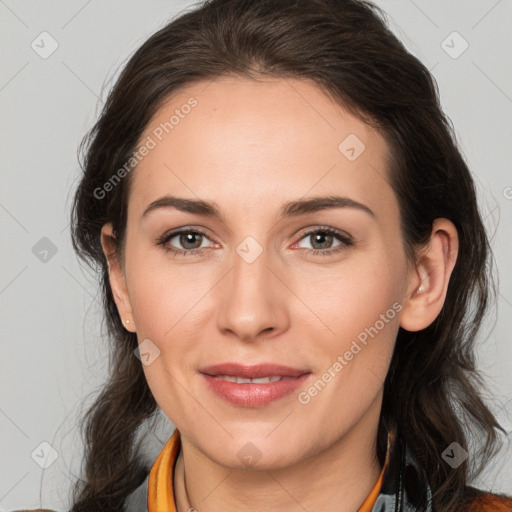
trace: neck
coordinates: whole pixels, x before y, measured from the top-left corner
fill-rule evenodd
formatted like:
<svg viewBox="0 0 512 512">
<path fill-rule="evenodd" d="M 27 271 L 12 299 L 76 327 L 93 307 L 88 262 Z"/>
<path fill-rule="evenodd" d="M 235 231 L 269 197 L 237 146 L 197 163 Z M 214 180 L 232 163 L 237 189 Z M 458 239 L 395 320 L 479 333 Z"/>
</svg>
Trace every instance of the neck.
<svg viewBox="0 0 512 512">
<path fill-rule="evenodd" d="M 353 512 L 358 510 L 375 485 L 382 469 L 376 454 L 378 418 L 364 417 L 325 450 L 286 468 L 265 471 L 231 470 L 214 462 L 199 451 L 182 435 L 181 448 L 174 471 L 174 487 L 177 512 L 189 512 L 195 510 L 202 512 L 221 512 L 279 510 L 283 512 L 302 510 L 321 510 L 325 512 Z"/>
</svg>

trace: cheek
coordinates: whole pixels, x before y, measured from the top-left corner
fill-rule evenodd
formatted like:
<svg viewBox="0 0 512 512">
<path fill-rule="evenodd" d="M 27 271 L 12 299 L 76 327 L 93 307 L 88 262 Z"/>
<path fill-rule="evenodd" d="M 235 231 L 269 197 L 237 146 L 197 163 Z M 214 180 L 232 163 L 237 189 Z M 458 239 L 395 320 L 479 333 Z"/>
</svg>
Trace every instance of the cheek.
<svg viewBox="0 0 512 512">
<path fill-rule="evenodd" d="M 129 286 L 130 301 L 138 332 L 146 337 L 154 338 L 156 343 L 162 343 L 167 339 L 173 337 L 174 332 L 180 331 L 180 337 L 184 336 L 182 330 L 198 313 L 201 309 L 201 299 L 209 289 L 207 276 L 196 271 L 197 267 L 189 265 L 180 266 L 175 263 L 169 263 L 155 248 L 150 251 L 134 251 L 126 267 Z"/>
<path fill-rule="evenodd" d="M 159 406 L 175 425 L 183 415 L 194 418 L 198 414 L 195 403 L 184 390 L 193 371 L 191 364 L 197 345 L 194 341 L 202 332 L 197 327 L 204 303 L 200 299 L 205 293 L 204 282 L 192 280 L 187 276 L 173 269 L 172 275 L 169 270 L 170 266 L 153 265 L 147 257 L 142 265 L 133 267 L 129 277 L 130 289 L 130 298 L 137 330 L 137 335 L 139 344 L 149 339 L 156 348 L 158 355 L 151 364 L 142 366 L 149 387 Z"/>
<path fill-rule="evenodd" d="M 312 421 L 321 423 L 327 417 L 342 430 L 358 420 L 376 399 L 382 389 L 392 356 L 399 324 L 399 317 L 401 306 L 397 293 L 398 287 L 392 277 L 379 271 L 371 272 L 367 269 L 364 279 L 346 276 L 342 286 L 330 295 L 330 309 L 324 308 L 323 317 L 333 332 L 326 336 L 326 329 L 319 330 L 313 352 L 313 358 L 323 363 L 317 367 L 317 380 L 298 397 L 301 404 L 305 404 Z"/>
<path fill-rule="evenodd" d="M 329 288 L 322 288 L 317 281 L 311 282 L 309 291 L 313 297 L 318 297 L 318 315 L 330 329 L 320 329 L 317 336 L 316 355 L 323 364 L 320 373 L 327 372 L 326 379 L 333 382 L 328 384 L 330 391 L 325 394 L 326 403 L 343 403 L 347 410 L 358 410 L 373 399 L 382 387 L 388 370 L 399 326 L 400 312 L 402 308 L 400 291 L 402 287 L 403 270 L 400 265 L 398 255 L 395 261 L 383 257 L 384 251 L 379 256 L 376 252 L 360 259 L 356 264 L 348 266 L 334 276 Z"/>
<path fill-rule="evenodd" d="M 401 276 L 403 272 L 399 267 L 385 262 L 385 258 L 374 251 L 362 257 L 348 261 L 337 269 L 331 268 L 320 268 L 311 276 L 295 283 L 298 294 L 316 315 L 319 320 L 318 325 L 323 328 L 324 339 L 346 342 L 355 338 L 377 322 L 377 330 L 388 330 L 388 325 L 397 323 L 396 309 L 393 305 L 401 300 L 400 292 L 402 288 Z M 382 324 L 381 315 L 385 315 L 385 328 Z"/>
</svg>

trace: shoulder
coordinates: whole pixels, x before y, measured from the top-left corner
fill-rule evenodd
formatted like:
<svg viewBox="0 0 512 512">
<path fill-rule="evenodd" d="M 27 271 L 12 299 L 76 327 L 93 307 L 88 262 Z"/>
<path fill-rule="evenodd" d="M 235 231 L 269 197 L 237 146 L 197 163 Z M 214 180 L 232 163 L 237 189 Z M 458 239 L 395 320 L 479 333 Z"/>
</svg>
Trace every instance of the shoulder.
<svg viewBox="0 0 512 512">
<path fill-rule="evenodd" d="M 496 494 L 484 491 L 471 487 L 466 487 L 467 505 L 466 512 L 512 512 L 512 496 L 507 496 L 503 494 Z"/>
</svg>

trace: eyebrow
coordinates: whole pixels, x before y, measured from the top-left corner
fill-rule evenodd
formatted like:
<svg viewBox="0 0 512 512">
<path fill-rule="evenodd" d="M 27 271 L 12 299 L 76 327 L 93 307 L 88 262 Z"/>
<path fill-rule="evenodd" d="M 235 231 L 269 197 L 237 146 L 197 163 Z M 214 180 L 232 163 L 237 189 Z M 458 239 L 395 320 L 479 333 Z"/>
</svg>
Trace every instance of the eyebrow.
<svg viewBox="0 0 512 512">
<path fill-rule="evenodd" d="M 327 196 L 323 197 L 316 197 L 291 201 L 285 203 L 280 210 L 278 218 L 294 217 L 327 209 L 340 208 L 354 208 L 367 213 L 375 218 L 375 214 L 368 206 L 347 197 L 335 196 Z M 201 215 L 218 219 L 223 222 L 226 222 L 218 206 L 215 202 L 211 202 L 200 200 L 195 200 L 182 198 L 171 195 L 165 195 L 150 203 L 146 208 L 141 216 L 141 219 L 157 209 L 166 208 L 173 208 L 183 212 Z"/>
</svg>

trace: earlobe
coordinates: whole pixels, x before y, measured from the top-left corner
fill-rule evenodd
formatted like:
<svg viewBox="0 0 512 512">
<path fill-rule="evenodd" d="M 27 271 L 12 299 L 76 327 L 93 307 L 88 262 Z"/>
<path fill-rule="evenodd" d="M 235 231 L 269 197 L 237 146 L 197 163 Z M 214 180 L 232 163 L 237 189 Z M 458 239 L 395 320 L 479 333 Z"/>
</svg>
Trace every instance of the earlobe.
<svg viewBox="0 0 512 512">
<path fill-rule="evenodd" d="M 452 222 L 447 219 L 439 218 L 434 221 L 429 245 L 422 251 L 415 268 L 411 270 L 408 281 L 408 290 L 404 298 L 400 326 L 407 331 L 418 331 L 426 328 L 437 318 L 444 304 L 451 274 L 455 265 L 458 253 L 458 238 L 457 231 Z"/>
<path fill-rule="evenodd" d="M 128 331 L 133 332 L 136 330 L 126 282 L 126 278 L 121 264 L 118 260 L 116 249 L 116 240 L 113 231 L 112 223 L 106 223 L 102 228 L 100 236 L 102 248 L 108 265 L 109 279 L 114 299 L 123 324 Z"/>
</svg>

